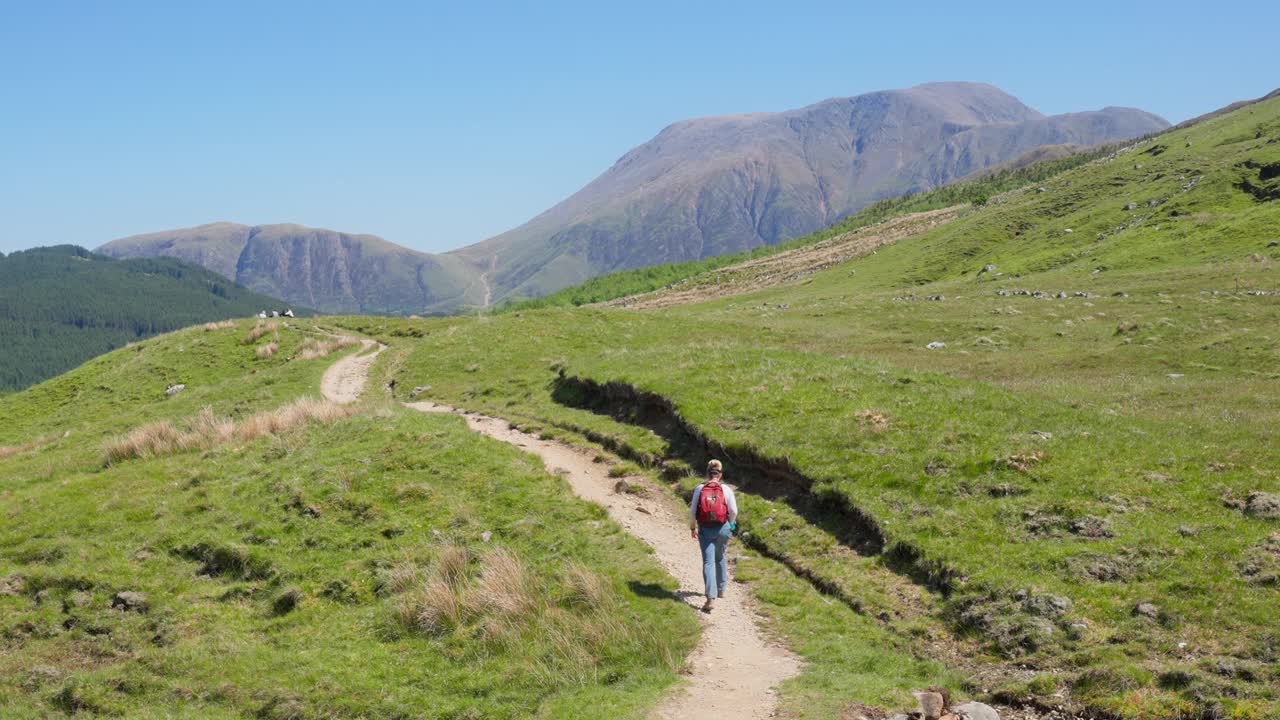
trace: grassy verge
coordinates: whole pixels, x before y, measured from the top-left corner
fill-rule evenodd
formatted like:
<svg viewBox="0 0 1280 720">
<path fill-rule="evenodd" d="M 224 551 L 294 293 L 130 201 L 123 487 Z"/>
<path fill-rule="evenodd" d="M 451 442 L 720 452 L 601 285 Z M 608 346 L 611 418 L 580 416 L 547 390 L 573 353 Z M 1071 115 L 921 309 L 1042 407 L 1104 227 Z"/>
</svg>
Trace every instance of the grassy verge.
<svg viewBox="0 0 1280 720">
<path fill-rule="evenodd" d="M 195 329 L 151 340 L 139 351 L 123 349 L 73 373 L 3 400 L 13 422 L 6 431 L 23 438 L 74 422 L 72 435 L 5 459 L 0 494 L 7 510 L 0 538 L 0 702 L 9 717 L 92 715 L 140 717 L 533 717 L 640 716 L 674 680 L 698 633 L 697 620 L 672 603 L 635 595 L 628 582 L 669 583 L 646 549 L 521 452 L 471 434 L 458 418 L 372 406 L 354 415 L 278 428 L 275 432 L 103 464 L 102 444 L 145 418 L 185 419 L 206 404 L 220 415 L 251 418 L 312 391 L 325 362 L 286 359 L 306 338 L 280 331 L 281 352 L 259 361 L 240 327 L 223 337 Z M 174 372 L 189 388 L 166 398 L 156 368 Z"/>
</svg>

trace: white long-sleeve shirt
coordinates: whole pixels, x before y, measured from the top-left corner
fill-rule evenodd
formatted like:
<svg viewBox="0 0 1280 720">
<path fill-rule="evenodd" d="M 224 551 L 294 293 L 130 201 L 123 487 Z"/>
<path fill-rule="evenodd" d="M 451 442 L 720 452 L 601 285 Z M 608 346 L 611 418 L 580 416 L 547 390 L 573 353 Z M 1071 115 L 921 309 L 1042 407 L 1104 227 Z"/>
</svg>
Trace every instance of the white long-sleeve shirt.
<svg viewBox="0 0 1280 720">
<path fill-rule="evenodd" d="M 732 523 L 736 522 L 738 511 L 734 494 L 730 486 L 722 482 L 721 485 L 728 512 L 727 522 Z M 697 486 L 693 494 L 689 514 L 689 522 L 691 528 L 698 528 L 696 516 L 701 493 L 705 483 Z"/>
</svg>

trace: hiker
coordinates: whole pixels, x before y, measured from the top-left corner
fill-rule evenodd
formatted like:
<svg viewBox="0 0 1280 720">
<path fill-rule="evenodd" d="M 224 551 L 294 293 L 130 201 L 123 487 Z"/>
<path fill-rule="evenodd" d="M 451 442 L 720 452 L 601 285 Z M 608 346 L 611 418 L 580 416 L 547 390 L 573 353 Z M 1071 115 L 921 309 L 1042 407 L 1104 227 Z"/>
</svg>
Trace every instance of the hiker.
<svg viewBox="0 0 1280 720">
<path fill-rule="evenodd" d="M 690 519 L 691 537 L 698 541 L 702 553 L 706 599 L 702 612 L 710 613 L 716 599 L 724 596 L 727 579 L 726 547 L 733 531 L 736 527 L 737 507 L 733 491 L 727 486 L 722 484 L 722 463 L 713 458 L 708 464 L 706 474 L 707 479 L 694 490 L 690 508 Z"/>
</svg>

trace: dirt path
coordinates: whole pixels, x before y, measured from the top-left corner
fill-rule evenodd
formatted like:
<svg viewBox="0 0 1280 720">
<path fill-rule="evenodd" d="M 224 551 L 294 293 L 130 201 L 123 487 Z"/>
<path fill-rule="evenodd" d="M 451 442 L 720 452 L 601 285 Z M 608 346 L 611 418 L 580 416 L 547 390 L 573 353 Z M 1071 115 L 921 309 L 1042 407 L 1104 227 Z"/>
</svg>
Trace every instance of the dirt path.
<svg viewBox="0 0 1280 720">
<path fill-rule="evenodd" d="M 735 715 L 750 720 L 770 718 L 776 713 L 775 686 L 799 672 L 799 660 L 776 643 L 771 643 L 759 629 L 744 587 L 731 583 L 725 598 L 719 600 L 711 615 L 699 613 L 705 627 L 701 642 L 688 659 L 688 683 L 664 700 L 652 714 L 660 720 L 701 720 L 707 716 L 707 697 L 731 697 Z M 701 564 L 696 544 L 690 537 L 684 512 L 661 488 L 648 487 L 647 498 L 613 492 L 617 480 L 608 476 L 608 465 L 593 462 L 593 457 L 576 448 L 538 438 L 511 428 L 506 421 L 427 402 L 406 403 L 406 407 L 423 412 L 462 414 L 472 430 L 540 456 L 549 471 L 565 477 L 576 494 L 605 507 L 611 517 L 631 533 L 653 547 L 658 561 L 681 585 L 676 598 L 697 609 L 703 602 Z M 387 346 L 365 339 L 362 352 L 337 360 L 323 375 L 321 387 L 325 399 L 347 404 L 358 399 L 367 381 L 368 371 L 374 359 Z"/>
<path fill-rule="evenodd" d="M 324 374 L 321 381 L 321 394 L 327 400 L 341 404 L 350 404 L 358 399 L 367 381 L 369 369 L 377 355 L 387 347 L 370 339 L 362 339 L 362 350 L 355 354 L 346 356 L 331 365 Z M 377 349 L 368 353 L 369 348 L 376 345 Z"/>
<path fill-rule="evenodd" d="M 488 309 L 492 303 L 492 286 L 489 280 L 489 276 L 495 271 L 498 259 L 496 252 L 491 259 L 489 267 L 479 278 L 484 288 L 483 308 Z"/>
<path fill-rule="evenodd" d="M 929 230 L 956 219 L 967 209 L 967 204 L 915 213 L 893 218 L 877 224 L 853 230 L 814 244 L 728 266 L 691 277 L 672 286 L 644 294 L 629 296 L 602 303 L 606 306 L 648 309 L 699 302 L 751 292 L 796 281 L 854 258 L 870 254 L 881 247 Z"/>
<path fill-rule="evenodd" d="M 708 714 L 707 698 L 731 698 L 734 716 L 752 720 L 775 716 L 775 686 L 799 672 L 799 660 L 761 634 L 744 587 L 732 583 L 725 598 L 719 600 L 711 615 L 699 614 L 706 626 L 702 640 L 688 660 L 688 684 L 668 697 L 652 714 L 661 720 L 703 720 Z M 578 496 L 604 506 L 615 521 L 652 547 L 659 562 L 681 585 L 676 597 L 696 609 L 703 602 L 701 564 L 696 543 L 690 537 L 685 516 L 664 497 L 665 490 L 650 487 L 647 499 L 613 491 L 616 479 L 608 477 L 608 466 L 593 462 L 592 457 L 577 449 L 511 429 L 508 422 L 427 402 L 405 404 L 418 411 L 463 414 L 470 429 L 542 457 L 549 471 L 564 476 Z"/>
</svg>

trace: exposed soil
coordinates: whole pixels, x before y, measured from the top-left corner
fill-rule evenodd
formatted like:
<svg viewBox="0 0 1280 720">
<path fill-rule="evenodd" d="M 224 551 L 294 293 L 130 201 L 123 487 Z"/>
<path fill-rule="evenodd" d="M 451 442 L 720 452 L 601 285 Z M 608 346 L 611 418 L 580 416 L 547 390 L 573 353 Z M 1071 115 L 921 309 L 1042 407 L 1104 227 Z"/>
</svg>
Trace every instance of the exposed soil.
<svg viewBox="0 0 1280 720">
<path fill-rule="evenodd" d="M 370 339 L 362 339 L 362 348 L 358 353 L 344 357 L 336 362 L 324 373 L 321 383 L 321 394 L 327 400 L 341 404 L 350 404 L 358 399 L 367 381 L 368 371 L 377 355 L 387 347 Z M 376 345 L 376 350 L 368 353 L 368 349 Z"/>
<path fill-rule="evenodd" d="M 762 258 L 754 259 L 701 274 L 664 289 L 610 301 L 605 306 L 649 309 L 698 302 L 750 292 L 773 286 L 789 283 L 857 257 L 872 253 L 878 248 L 918 234 L 956 219 L 968 205 L 958 205 L 948 208 L 905 215 L 845 233 L 821 242 Z"/>
</svg>

